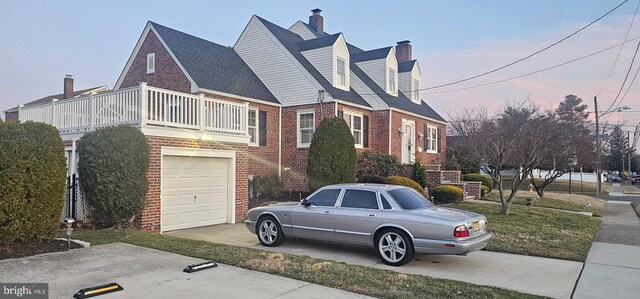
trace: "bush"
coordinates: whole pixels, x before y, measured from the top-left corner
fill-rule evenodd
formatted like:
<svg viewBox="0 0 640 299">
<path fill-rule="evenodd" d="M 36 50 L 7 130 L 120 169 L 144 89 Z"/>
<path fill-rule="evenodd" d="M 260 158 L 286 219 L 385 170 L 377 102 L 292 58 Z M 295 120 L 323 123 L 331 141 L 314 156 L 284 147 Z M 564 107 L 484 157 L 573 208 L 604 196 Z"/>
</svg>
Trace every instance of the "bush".
<svg viewBox="0 0 640 299">
<path fill-rule="evenodd" d="M 492 191 L 492 187 L 493 181 L 489 178 L 478 173 L 473 173 L 471 174 L 467 174 L 463 175 L 463 180 L 466 181 L 478 181 L 482 183 L 482 186 L 484 186 L 488 188 L 488 192 L 487 193 Z"/>
<path fill-rule="evenodd" d="M 358 181 L 362 182 L 364 177 L 369 176 L 376 176 L 385 177 L 399 175 L 403 167 L 396 157 L 391 155 L 381 153 L 377 153 L 369 150 L 365 150 L 359 154 L 357 162 L 357 175 Z"/>
<path fill-rule="evenodd" d="M 273 174 L 268 176 L 255 178 L 256 190 L 259 197 L 263 197 L 271 199 L 279 199 L 284 188 L 284 184 L 280 178 L 277 174 Z"/>
<path fill-rule="evenodd" d="M 411 178 L 416 182 L 422 187 L 424 188 L 426 186 L 427 180 L 427 176 L 425 168 L 421 165 L 419 158 L 417 156 L 413 164 L 412 162 L 412 171 Z"/>
<path fill-rule="evenodd" d="M 149 148 L 144 134 L 131 126 L 120 126 L 101 129 L 87 134 L 79 142 L 77 151 L 80 157 L 78 168 L 81 189 L 90 209 L 90 218 L 94 221 L 108 225 L 120 223 L 139 215 L 143 207 L 148 187 L 147 175 L 149 160 Z"/>
<path fill-rule="evenodd" d="M 481 190 L 481 197 L 484 198 L 485 198 L 485 197 L 491 190 L 491 189 L 484 185 L 482 185 L 480 186 Z"/>
<path fill-rule="evenodd" d="M 419 184 L 411 179 L 406 177 L 394 176 L 389 176 L 388 179 L 389 183 L 394 185 L 398 185 L 405 186 L 415 189 L 417 191 L 426 198 L 429 199 L 429 196 Z"/>
<path fill-rule="evenodd" d="M 28 122 L 23 123 L 15 122 L 1 122 L 0 127 L 0 244 L 8 244 L 14 242 L 25 242 L 36 241 L 44 238 L 51 239 L 56 235 L 64 205 L 64 198 L 67 172 L 64 145 L 56 128 L 42 123 Z"/>
<path fill-rule="evenodd" d="M 449 185 L 441 185 L 433 188 L 432 194 L 434 198 L 434 202 L 441 203 L 452 203 L 459 202 L 463 200 L 464 193 L 462 189 L 458 187 Z"/>
<path fill-rule="evenodd" d="M 313 136 L 309 150 L 308 159 L 307 170 L 309 189 L 312 192 L 324 186 L 339 183 L 351 183 L 356 182 L 356 164 L 357 156 L 354 144 L 354 138 L 347 124 L 343 119 L 334 117 L 326 117 L 320 123 Z"/>
<path fill-rule="evenodd" d="M 389 184 L 389 180 L 385 177 L 379 176 L 365 176 L 358 182 L 365 183 L 372 183 L 385 184 Z"/>
</svg>

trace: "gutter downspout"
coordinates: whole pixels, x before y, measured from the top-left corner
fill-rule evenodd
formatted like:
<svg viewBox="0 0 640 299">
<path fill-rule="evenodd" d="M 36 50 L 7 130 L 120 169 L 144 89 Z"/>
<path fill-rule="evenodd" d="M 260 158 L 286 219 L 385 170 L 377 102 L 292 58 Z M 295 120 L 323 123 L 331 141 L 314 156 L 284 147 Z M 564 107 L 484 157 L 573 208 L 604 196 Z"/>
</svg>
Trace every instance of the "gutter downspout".
<svg viewBox="0 0 640 299">
<path fill-rule="evenodd" d="M 278 157 L 278 176 L 282 178 L 282 108 L 280 105 L 279 110 L 279 128 Z"/>
</svg>

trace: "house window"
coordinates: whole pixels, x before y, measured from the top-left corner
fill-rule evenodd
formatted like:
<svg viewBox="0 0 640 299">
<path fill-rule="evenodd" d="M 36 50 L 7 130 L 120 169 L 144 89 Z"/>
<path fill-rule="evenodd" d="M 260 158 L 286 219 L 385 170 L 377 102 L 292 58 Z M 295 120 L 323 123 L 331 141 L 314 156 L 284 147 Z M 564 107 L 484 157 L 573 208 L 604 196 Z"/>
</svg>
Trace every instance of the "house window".
<svg viewBox="0 0 640 299">
<path fill-rule="evenodd" d="M 151 74 L 155 73 L 155 53 L 149 53 L 147 56 L 147 74 Z"/>
<path fill-rule="evenodd" d="M 420 103 L 420 95 L 419 90 L 420 88 L 419 81 L 418 79 L 414 79 L 413 82 L 413 98 L 414 102 L 419 103 Z"/>
<path fill-rule="evenodd" d="M 340 58 L 337 58 L 336 67 L 337 65 L 337 84 L 341 86 L 345 86 L 346 84 L 346 61 Z"/>
<path fill-rule="evenodd" d="M 362 115 L 359 115 L 344 111 L 343 118 L 347 123 L 353 134 L 356 148 L 363 148 L 363 126 Z"/>
<path fill-rule="evenodd" d="M 259 142 L 258 129 L 258 110 L 256 109 L 249 109 L 248 114 L 248 131 L 250 138 L 250 140 L 249 145 L 254 146 L 258 146 Z"/>
<path fill-rule="evenodd" d="M 307 110 L 305 111 L 298 111 L 297 116 L 298 137 L 297 139 L 298 147 L 309 147 L 312 139 L 315 128 L 315 114 L 313 110 Z"/>
<path fill-rule="evenodd" d="M 396 74 L 394 69 L 393 68 L 389 68 L 388 73 L 388 81 L 389 79 L 388 86 L 388 91 L 393 93 L 396 92 Z"/>
<path fill-rule="evenodd" d="M 427 126 L 427 130 L 425 138 L 427 138 L 426 147 L 427 152 L 434 153 L 436 153 L 438 148 L 438 142 L 437 129 L 438 128 L 434 127 Z"/>
</svg>

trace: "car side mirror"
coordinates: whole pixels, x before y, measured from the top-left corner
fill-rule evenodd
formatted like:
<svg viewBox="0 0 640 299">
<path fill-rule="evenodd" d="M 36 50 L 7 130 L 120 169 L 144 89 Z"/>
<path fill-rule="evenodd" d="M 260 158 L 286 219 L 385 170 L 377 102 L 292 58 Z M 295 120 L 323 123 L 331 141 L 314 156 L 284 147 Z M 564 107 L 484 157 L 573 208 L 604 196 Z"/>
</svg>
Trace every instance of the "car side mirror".
<svg viewBox="0 0 640 299">
<path fill-rule="evenodd" d="M 308 202 L 308 199 L 305 198 L 301 200 L 301 205 L 306 206 L 307 206 Z"/>
</svg>

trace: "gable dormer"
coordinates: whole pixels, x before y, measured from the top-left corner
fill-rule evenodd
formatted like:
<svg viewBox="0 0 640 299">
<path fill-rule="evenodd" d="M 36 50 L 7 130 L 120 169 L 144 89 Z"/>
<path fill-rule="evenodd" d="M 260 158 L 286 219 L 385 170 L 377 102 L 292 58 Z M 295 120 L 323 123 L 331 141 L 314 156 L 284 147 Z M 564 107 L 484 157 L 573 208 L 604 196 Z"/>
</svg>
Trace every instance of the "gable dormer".
<svg viewBox="0 0 640 299">
<path fill-rule="evenodd" d="M 348 52 L 346 41 L 342 33 L 332 35 L 308 40 L 298 43 L 299 49 L 302 54 L 334 87 L 347 91 L 350 91 L 350 71 L 349 67 L 350 61 L 349 50 Z"/>
<path fill-rule="evenodd" d="M 412 47 L 409 40 L 397 42 L 396 51 L 396 56 L 398 63 L 398 87 L 401 92 L 414 103 L 420 104 L 420 92 L 419 94 L 421 72 L 417 60 L 412 60 Z"/>
<path fill-rule="evenodd" d="M 379 86 L 389 94 L 392 95 L 397 96 L 398 90 L 398 65 L 394 48 L 392 47 L 387 47 L 383 48 L 359 52 L 351 55 L 351 59 Z"/>
</svg>

